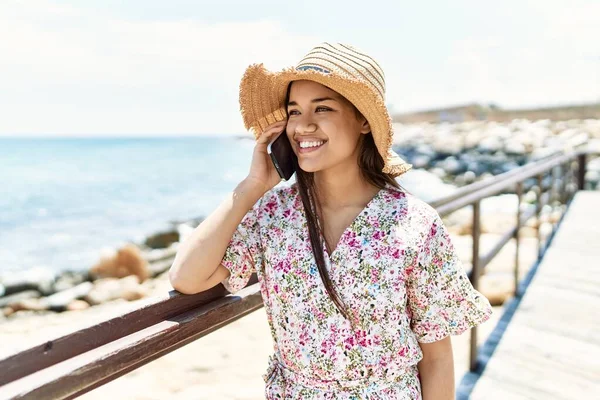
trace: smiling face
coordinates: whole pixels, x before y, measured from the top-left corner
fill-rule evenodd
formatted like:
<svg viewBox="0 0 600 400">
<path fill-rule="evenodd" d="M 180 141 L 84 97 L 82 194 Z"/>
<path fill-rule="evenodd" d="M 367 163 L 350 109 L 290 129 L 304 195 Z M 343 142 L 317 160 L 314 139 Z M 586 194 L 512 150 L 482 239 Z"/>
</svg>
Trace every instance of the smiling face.
<svg viewBox="0 0 600 400">
<path fill-rule="evenodd" d="M 364 117 L 360 116 L 353 105 L 347 100 L 336 92 L 316 82 L 304 80 L 292 82 L 287 106 L 288 116 L 286 131 L 298 160 L 300 168 L 307 172 L 315 172 L 333 169 L 343 171 L 347 168 L 357 168 L 357 159 L 360 148 L 360 135 L 370 133 L 370 126 Z"/>
</svg>

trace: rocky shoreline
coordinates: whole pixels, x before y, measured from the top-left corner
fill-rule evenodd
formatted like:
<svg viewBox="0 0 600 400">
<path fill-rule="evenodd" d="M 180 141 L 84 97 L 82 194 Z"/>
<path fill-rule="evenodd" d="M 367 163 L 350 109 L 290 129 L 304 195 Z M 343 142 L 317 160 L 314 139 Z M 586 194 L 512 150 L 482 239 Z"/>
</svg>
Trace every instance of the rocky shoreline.
<svg viewBox="0 0 600 400">
<path fill-rule="evenodd" d="M 418 169 L 426 170 L 449 187 L 454 188 L 493 176 L 555 153 L 565 151 L 600 140 L 600 120 L 536 121 L 515 120 L 508 123 L 478 121 L 452 124 L 431 124 L 395 125 L 395 132 L 399 132 L 394 142 L 394 148 Z M 86 270 L 54 272 L 42 269 L 0 275 L 0 319 L 11 319 L 26 315 L 80 310 L 121 299 L 131 301 L 151 296 L 160 279 L 163 289 L 167 271 L 171 265 L 179 244 L 203 219 L 197 218 L 189 221 L 174 222 L 171 230 L 153 234 L 140 243 L 131 243 L 108 254 L 102 254 L 98 263 Z M 513 226 L 516 209 L 516 197 L 511 194 L 503 194 L 482 201 L 483 234 L 498 235 Z M 445 218 L 445 222 L 456 238 L 457 247 L 467 268 L 470 267 L 470 245 L 461 236 L 470 237 L 471 211 L 467 207 Z M 530 220 L 522 232 L 523 237 L 537 238 L 537 227 L 539 223 L 542 236 L 550 233 L 552 223 L 556 222 L 564 212 L 564 206 L 554 204 L 544 207 L 540 221 Z M 488 277 L 482 276 L 482 292 L 497 304 L 501 304 L 510 294 L 510 271 L 506 271 L 502 285 Z M 600 190 L 600 157 L 589 162 L 586 177 L 586 188 Z M 525 206 L 536 201 L 535 186 L 524 196 Z"/>
<path fill-rule="evenodd" d="M 151 295 L 155 280 L 169 270 L 174 259 L 179 241 L 196 226 L 200 223 L 202 218 L 174 224 L 173 230 L 157 233 L 150 236 L 142 243 L 130 243 L 109 253 L 102 254 L 98 263 L 85 270 L 68 270 L 57 272 L 41 268 L 36 268 L 17 274 L 5 274 L 0 277 L 0 318 L 11 318 L 33 313 L 42 314 L 58 312 L 80 310 L 119 299 L 137 300 Z"/>
<path fill-rule="evenodd" d="M 445 182 L 460 186 L 491 177 L 554 154 L 570 151 L 579 147 L 600 141 L 600 119 L 556 121 L 544 120 L 533 121 L 523 120 L 515 120 L 505 123 L 486 121 L 475 121 L 437 124 L 425 123 L 407 125 L 394 123 L 394 149 L 416 168 L 425 169 L 433 173 Z M 600 182 L 600 159 L 589 163 L 586 178 L 590 190 L 598 189 Z"/>
</svg>

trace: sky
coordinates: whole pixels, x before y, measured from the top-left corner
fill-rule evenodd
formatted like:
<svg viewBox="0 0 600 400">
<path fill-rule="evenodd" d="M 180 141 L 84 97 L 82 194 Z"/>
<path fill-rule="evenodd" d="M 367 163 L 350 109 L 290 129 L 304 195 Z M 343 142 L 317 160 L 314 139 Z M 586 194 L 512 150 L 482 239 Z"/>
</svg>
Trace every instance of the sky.
<svg viewBox="0 0 600 400">
<path fill-rule="evenodd" d="M 383 68 L 386 76 L 386 103 L 393 114 L 474 102 L 494 103 L 504 108 L 514 108 L 600 102 L 600 0 L 508 0 L 491 2 L 478 0 L 353 1 L 173 0 L 0 0 L 0 136 L 172 136 L 233 134 L 245 133 L 238 104 L 239 81 L 247 65 L 261 62 L 274 71 L 295 64 L 314 46 L 325 41 L 351 44 L 373 56 Z"/>
</svg>

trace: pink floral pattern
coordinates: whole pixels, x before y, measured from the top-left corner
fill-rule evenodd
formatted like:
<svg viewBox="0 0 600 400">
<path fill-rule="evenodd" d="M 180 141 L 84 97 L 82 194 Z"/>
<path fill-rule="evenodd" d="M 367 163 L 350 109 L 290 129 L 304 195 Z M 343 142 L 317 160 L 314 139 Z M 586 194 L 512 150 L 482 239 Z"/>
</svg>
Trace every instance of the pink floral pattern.
<svg viewBox="0 0 600 400">
<path fill-rule="evenodd" d="M 265 396 L 272 399 L 421 399 L 417 363 L 423 358 L 419 343 L 428 343 L 459 334 L 488 319 L 492 311 L 489 301 L 473 288 L 456 253 L 448 232 L 435 209 L 412 195 L 389 185 L 379 191 L 344 232 L 332 254 L 325 253 L 325 260 L 333 285 L 349 311 L 350 322 L 339 313 L 322 284 L 311 249 L 305 215 L 297 187 L 293 185 L 275 188 L 263 196 L 245 216 L 232 238 L 222 262 L 232 275 L 222 283 L 232 294 L 246 286 L 252 273 L 257 273 L 274 344 L 274 351 L 265 374 Z"/>
</svg>

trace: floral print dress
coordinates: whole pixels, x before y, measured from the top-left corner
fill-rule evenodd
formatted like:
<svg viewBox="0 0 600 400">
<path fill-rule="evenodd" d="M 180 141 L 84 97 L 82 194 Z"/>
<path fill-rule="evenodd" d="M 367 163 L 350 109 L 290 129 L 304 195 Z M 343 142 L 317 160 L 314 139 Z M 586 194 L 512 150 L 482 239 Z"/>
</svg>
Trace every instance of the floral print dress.
<svg viewBox="0 0 600 400">
<path fill-rule="evenodd" d="M 256 272 L 260 282 L 261 292 L 275 347 L 264 376 L 266 399 L 422 399 L 417 364 L 423 356 L 419 343 L 428 343 L 461 333 L 487 320 L 492 311 L 489 301 L 473 288 L 455 251 L 448 232 L 435 209 L 417 198 L 388 184 L 378 192 L 344 232 L 332 254 L 324 253 L 327 269 L 333 285 L 348 310 L 349 320 L 340 314 L 322 283 L 311 248 L 305 214 L 296 183 L 289 186 L 277 187 L 266 193 L 244 217 L 230 241 L 222 262 L 231 274 L 223 283 L 232 294 L 246 286 L 252 273 Z"/>
</svg>

